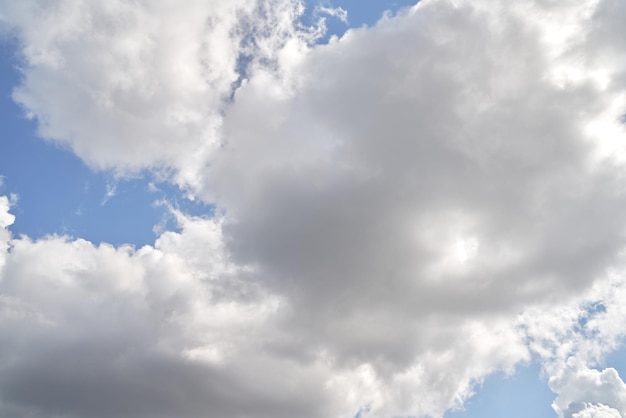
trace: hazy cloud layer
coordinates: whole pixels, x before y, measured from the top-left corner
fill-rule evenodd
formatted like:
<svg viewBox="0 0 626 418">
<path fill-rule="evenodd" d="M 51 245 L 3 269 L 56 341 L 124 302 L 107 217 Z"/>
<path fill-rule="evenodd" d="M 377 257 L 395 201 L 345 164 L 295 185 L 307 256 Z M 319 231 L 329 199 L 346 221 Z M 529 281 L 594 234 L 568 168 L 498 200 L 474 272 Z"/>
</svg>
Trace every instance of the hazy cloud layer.
<svg viewBox="0 0 626 418">
<path fill-rule="evenodd" d="M 21 41 L 24 80 L 13 96 L 39 124 L 41 136 L 64 143 L 95 169 L 110 168 L 122 173 L 150 168 L 218 208 L 215 219 L 196 218 L 175 212 L 183 232 L 164 232 L 153 246 L 116 248 L 63 237 L 50 237 L 37 241 L 9 235 L 9 200 L 0 200 L 1 253 L 0 300 L 0 406 L 13 416 L 144 417 L 342 417 L 439 416 L 471 395 L 474 384 L 496 370 L 510 371 L 533 356 L 540 358 L 556 396 L 554 408 L 561 418 L 625 416 L 625 385 L 613 369 L 595 370 L 605 354 L 617 347 L 624 336 L 624 237 L 626 218 L 624 187 L 626 88 L 625 4 L 618 0 L 509 3 L 505 1 L 424 1 L 369 28 L 354 29 L 324 45 L 314 45 L 322 27 L 305 27 L 297 22 L 304 6 L 295 0 L 220 2 L 111 2 L 104 6 L 97 2 L 0 2 L 0 22 Z"/>
</svg>

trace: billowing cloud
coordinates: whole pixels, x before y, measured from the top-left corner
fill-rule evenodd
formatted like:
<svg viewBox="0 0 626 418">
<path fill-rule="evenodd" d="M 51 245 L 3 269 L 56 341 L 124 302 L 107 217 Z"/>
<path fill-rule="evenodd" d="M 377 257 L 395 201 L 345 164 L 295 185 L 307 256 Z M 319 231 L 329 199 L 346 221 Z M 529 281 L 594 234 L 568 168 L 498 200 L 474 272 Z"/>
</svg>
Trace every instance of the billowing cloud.
<svg viewBox="0 0 626 418">
<path fill-rule="evenodd" d="M 129 247 L 114 248 L 104 243 L 97 247 L 86 241 L 51 236 L 35 242 L 25 238 L 11 240 L 0 282 L 1 369 L 0 388 L 2 413 L 20 416 L 78 416 L 111 417 L 206 416 L 207 411 L 220 416 L 288 416 L 299 415 L 324 416 L 318 410 L 325 405 L 314 366 L 305 376 L 303 368 L 290 367 L 289 361 L 258 352 L 272 327 L 272 320 L 281 304 L 280 299 L 265 292 L 253 283 L 241 282 L 237 271 L 224 256 L 220 240 L 219 221 L 179 217 L 182 233 L 165 232 L 154 245 L 135 250 Z M 279 394 L 293 392 L 287 401 Z"/>
<path fill-rule="evenodd" d="M 354 29 L 322 46 L 313 44 L 320 30 L 298 24 L 303 5 L 295 0 L 219 2 L 115 2 L 0 3 L 0 19 L 21 41 L 24 79 L 13 96 L 38 121 L 41 136 L 66 144 L 95 169 L 156 170 L 198 198 L 216 205 L 218 217 L 198 218 L 175 212 L 182 232 L 164 232 L 153 246 L 116 248 L 65 237 L 11 237 L 6 229 L 12 222 L 7 199 L 0 200 L 4 266 L 0 278 L 1 309 L 0 404 L 6 413 L 21 416 L 159 417 L 164 416 L 345 417 L 438 416 L 472 396 L 474 385 L 496 370 L 513 373 L 517 364 L 539 357 L 557 397 L 553 406 L 561 418 L 624 415 L 624 384 L 614 370 L 593 368 L 623 339 L 624 262 L 625 198 L 623 184 L 626 57 L 622 24 L 626 9 L 618 0 L 549 2 L 423 1 L 369 28 Z"/>
<path fill-rule="evenodd" d="M 618 418 L 622 417 L 618 411 L 612 408 L 608 407 L 604 405 L 584 405 L 581 410 L 572 414 L 571 417 L 574 418 Z"/>
<path fill-rule="evenodd" d="M 313 345 L 292 325 L 295 303 L 258 285 L 253 267 L 234 267 L 224 250 L 219 219 L 188 218 L 178 213 L 181 233 L 165 232 L 154 245 L 141 248 L 96 246 L 86 241 L 52 236 L 35 241 L 25 238 L 11 238 L 1 256 L 6 260 L 0 275 L 1 361 L 0 412 L 22 416 L 93 416 L 97 417 L 170 416 L 201 417 L 208 413 L 223 416 L 353 416 L 361 407 L 376 407 L 379 412 L 416 407 L 414 391 L 429 394 L 416 406 L 425 412 L 440 411 L 471 393 L 471 380 L 500 367 L 508 368 L 528 354 L 519 334 L 504 321 L 467 320 L 460 324 L 439 317 L 419 326 L 411 324 L 422 345 L 441 347 L 433 352 L 423 352 L 416 363 L 399 373 L 397 366 L 388 365 L 386 372 L 370 361 L 370 350 L 379 350 L 370 332 L 353 317 L 354 335 L 342 341 L 339 335 L 334 348 L 320 339 Z M 361 338 L 362 350 L 348 364 L 337 356 L 343 343 L 349 349 L 354 338 Z M 386 319 L 374 312 L 363 320 L 393 321 L 393 313 Z M 2 219 L 12 220 L 12 216 L 4 212 Z M 462 352 L 451 347 L 464 345 Z"/>
<path fill-rule="evenodd" d="M 287 41 L 294 47 L 315 35 L 295 32 L 292 22 L 303 10 L 298 2 L 275 0 L 238 0 L 234 1 L 191 1 L 182 6 L 175 1 L 141 2 L 112 1 L 105 4 L 95 1 L 25 2 L 0 4 L 0 23 L 21 41 L 23 84 L 15 90 L 14 97 L 38 123 L 40 135 L 68 146 L 95 169 L 112 168 L 126 172 L 148 167 L 157 168 L 177 167 L 179 176 L 197 167 L 219 144 L 220 111 L 241 78 L 240 70 L 250 61 L 263 60 L 274 62 Z"/>
<path fill-rule="evenodd" d="M 556 411 L 563 411 L 566 418 L 591 416 L 592 411 L 600 416 L 616 416 L 621 417 L 626 411 L 626 386 L 615 370 L 610 368 L 603 371 L 584 369 L 569 371 L 575 375 L 561 377 L 566 383 L 553 382 L 559 394 L 556 403 Z M 586 402 L 579 402 L 583 398 Z"/>
</svg>

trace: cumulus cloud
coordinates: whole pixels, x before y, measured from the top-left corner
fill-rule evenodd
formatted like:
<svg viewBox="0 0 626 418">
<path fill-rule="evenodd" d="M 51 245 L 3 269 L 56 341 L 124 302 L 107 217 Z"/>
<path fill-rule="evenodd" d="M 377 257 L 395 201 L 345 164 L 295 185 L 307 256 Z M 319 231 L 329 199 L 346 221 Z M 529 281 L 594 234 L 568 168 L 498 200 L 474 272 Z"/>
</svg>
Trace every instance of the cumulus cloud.
<svg viewBox="0 0 626 418">
<path fill-rule="evenodd" d="M 184 7 L 174 1 L 138 2 L 112 1 L 105 4 L 95 1 L 82 2 L 64 1 L 49 3 L 35 2 L 0 2 L 0 21 L 5 29 L 17 36 L 21 43 L 23 84 L 14 91 L 14 99 L 23 106 L 29 116 L 37 119 L 40 135 L 68 146 L 95 169 L 113 168 L 123 172 L 148 167 L 176 167 L 181 176 L 209 155 L 219 144 L 220 113 L 242 75 L 241 70 L 249 61 L 264 60 L 273 62 L 289 40 L 292 50 L 314 34 L 295 33 L 292 23 L 303 10 L 298 2 L 277 0 L 233 1 L 187 1 Z"/>
<path fill-rule="evenodd" d="M 604 405 L 589 405 L 587 404 L 581 407 L 584 408 L 570 416 L 573 418 L 619 418 L 623 416 L 616 410 L 612 408 L 608 407 Z"/>
<path fill-rule="evenodd" d="M 255 280 L 255 268 L 233 265 L 225 251 L 219 219 L 190 218 L 175 212 L 182 232 L 164 232 L 153 246 L 116 248 L 52 235 L 34 242 L 27 237 L 12 238 L 4 228 L 3 237 L 9 241 L 1 253 L 5 262 L 0 274 L 0 322 L 2 338 L 0 392 L 2 413 L 36 417 L 54 414 L 72 417 L 90 416 L 101 417 L 218 416 L 352 416 L 366 404 L 382 414 L 403 408 L 416 408 L 416 393 L 429 394 L 417 406 L 424 411 L 443 411 L 443 405 L 457 403 L 471 392 L 470 381 L 498 367 L 509 368 L 526 353 L 519 336 L 506 322 L 469 320 L 459 325 L 439 319 L 421 327 L 433 335 L 425 337 L 442 346 L 438 351 L 422 354 L 415 365 L 401 373 L 380 371 L 364 358 L 353 358 L 358 364 L 339 363 L 335 349 L 305 342 L 291 323 L 295 303 L 267 290 Z M 7 227 L 13 220 L 6 204 L 2 216 Z M 364 346 L 368 344 L 368 331 L 361 330 Z M 464 365 L 469 351 L 472 363 L 469 369 Z M 451 347 L 464 344 L 463 354 Z"/>
<path fill-rule="evenodd" d="M 568 372 L 575 376 L 561 376 L 559 380 L 555 379 L 552 383 L 560 395 L 555 402 L 555 408 L 558 412 L 562 412 L 565 418 L 593 416 L 589 414 L 595 411 L 601 416 L 616 416 L 621 417 L 626 411 L 626 386 L 614 368 L 609 368 L 602 371 L 579 368 Z M 579 402 L 583 398 L 585 402 Z"/>
<path fill-rule="evenodd" d="M 626 316 L 617 296 L 624 293 L 623 265 L 626 204 L 623 185 L 626 52 L 620 17 L 626 17 L 626 8 L 618 0 L 509 3 L 504 1 L 424 1 L 369 28 L 353 29 L 326 45 L 313 44 L 321 29 L 298 24 L 304 5 L 295 0 L 218 2 L 114 2 L 103 5 L 97 2 L 0 2 L 0 19 L 21 41 L 24 80 L 13 96 L 38 123 L 41 136 L 64 143 L 95 169 L 157 170 L 198 198 L 216 205 L 219 216 L 207 220 L 174 212 L 183 231 L 162 233 L 154 246 L 116 248 L 58 236 L 37 240 L 11 237 L 6 228 L 13 222 L 6 198 L 0 201 L 2 251 L 1 306 L 0 404 L 7 414 L 112 417 L 172 416 L 339 417 L 439 416 L 472 396 L 474 385 L 498 369 L 512 374 L 519 363 L 539 356 L 556 394 L 555 409 L 562 418 L 624 414 L 623 383 L 613 369 L 595 370 L 603 355 L 617 347 L 625 333 L 618 326 Z"/>
<path fill-rule="evenodd" d="M 257 265 L 271 287 L 289 294 L 301 307 L 293 322 L 311 343 L 330 344 L 342 359 L 375 358 L 379 368 L 388 361 L 396 371 L 409 366 L 418 352 L 428 346 L 423 317 L 438 314 L 460 318 L 516 312 L 528 304 L 557 300 L 585 289 L 619 258 L 622 248 L 623 202 L 620 168 L 606 162 L 598 144 L 607 138 L 586 128 L 621 99 L 621 89 L 599 84 L 580 67 L 585 77 L 563 83 L 552 74 L 572 50 L 584 50 L 577 30 L 569 37 L 552 39 L 550 30 L 535 16 L 546 5 L 536 4 L 537 11 L 493 6 L 479 3 L 424 2 L 396 18 L 381 21 L 375 28 L 349 31 L 341 40 L 313 50 L 300 65 L 296 87 L 280 88 L 280 81 L 267 77 L 254 79 L 238 90 L 224 120 L 225 144 L 209 168 L 201 194 L 221 204 L 230 216 L 225 225 L 225 235 L 236 260 Z M 581 14 L 572 2 L 558 9 L 585 31 L 592 14 Z M 358 330 L 365 325 L 369 334 L 365 342 Z M 613 127 L 619 131 L 618 113 L 613 113 Z M 320 321 L 310 321 L 312 311 Z"/>
<path fill-rule="evenodd" d="M 362 284 L 388 276 L 406 296 L 406 281 L 420 294 L 407 303 L 423 305 L 437 292 L 452 300 L 450 281 L 466 301 L 480 281 L 501 295 L 490 301 L 508 304 L 507 292 L 518 302 L 525 292 L 530 299 L 567 287 L 575 290 L 603 268 L 622 246 L 613 222 L 620 217 L 621 195 L 612 172 L 590 161 L 594 138 L 583 129 L 597 114 L 572 119 L 572 114 L 605 110 L 608 93 L 586 82 L 563 88 L 546 80 L 551 64 L 550 51 L 535 31 L 521 32 L 510 27 L 525 27 L 527 15 L 503 14 L 496 23 L 487 11 L 468 5 L 458 8 L 446 2 L 435 5 L 427 3 L 397 19 L 382 21 L 374 29 L 350 31 L 341 41 L 312 51 L 299 69 L 299 86 L 280 90 L 281 82 L 267 75 L 253 79 L 238 91 L 224 118 L 224 145 L 204 175 L 206 186 L 200 193 L 221 205 L 237 220 L 228 227 L 238 255 L 280 270 L 272 276 L 316 276 L 301 280 L 305 286 L 324 280 L 341 282 L 352 288 L 351 278 Z M 452 262 L 457 242 L 474 242 L 475 258 L 461 267 Z M 577 264 L 572 255 L 586 253 L 584 265 Z M 272 234 L 272 245 L 259 245 Z M 295 252 L 309 255 L 299 263 Z M 506 284 L 497 277 L 508 277 Z"/>
<path fill-rule="evenodd" d="M 323 416 L 324 394 L 314 366 L 305 374 L 303 368 L 291 367 L 288 361 L 255 351 L 262 346 L 281 302 L 279 297 L 268 294 L 253 283 L 238 279 L 238 271 L 225 258 L 221 244 L 219 221 L 180 217 L 182 232 L 164 232 L 154 245 L 135 250 L 130 247 L 95 246 L 87 241 L 53 236 L 34 241 L 24 238 L 10 240 L 11 251 L 2 251 L 5 262 L 0 279 L 0 325 L 2 329 L 0 408 L 3 414 L 15 413 L 19 416 L 78 416 L 111 417 L 206 416 L 208 410 L 215 416 L 287 416 L 300 415 Z M 288 400 L 281 399 L 281 393 L 292 393 Z M 13 220 L 4 210 L 1 219 Z"/>
</svg>

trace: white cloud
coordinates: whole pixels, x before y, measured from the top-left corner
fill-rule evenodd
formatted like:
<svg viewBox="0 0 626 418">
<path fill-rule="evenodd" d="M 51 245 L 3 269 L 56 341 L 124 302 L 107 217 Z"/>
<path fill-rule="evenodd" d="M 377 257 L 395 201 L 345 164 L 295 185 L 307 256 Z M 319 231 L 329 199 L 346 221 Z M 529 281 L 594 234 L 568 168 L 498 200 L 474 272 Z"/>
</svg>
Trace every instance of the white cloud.
<svg viewBox="0 0 626 418">
<path fill-rule="evenodd" d="M 332 7 L 320 6 L 318 5 L 315 10 L 319 14 L 331 16 L 339 20 L 344 23 L 348 24 L 348 12 L 344 9 L 340 7 Z"/>
<path fill-rule="evenodd" d="M 242 76 L 240 67 L 245 67 L 246 61 L 273 60 L 289 40 L 291 49 L 308 36 L 294 32 L 292 22 L 301 12 L 301 6 L 297 1 L 281 0 L 191 1 L 181 7 L 179 3 L 170 1 L 108 2 L 89 1 L 80 3 L 66 0 L 46 4 L 34 1 L 0 3 L 0 23 L 17 35 L 23 44 L 23 84 L 15 90 L 14 97 L 30 116 L 37 119 L 40 135 L 67 145 L 95 169 L 138 170 L 145 167 L 174 167 L 184 179 L 187 170 L 196 170 L 219 144 L 220 114 L 234 87 Z"/>
<path fill-rule="evenodd" d="M 10 201 L 6 196 L 0 196 L 0 228 L 6 228 L 14 223 L 15 219 L 15 216 L 9 213 Z"/>
<path fill-rule="evenodd" d="M 626 8 L 612 0 L 579 2 L 425 1 L 372 27 L 353 30 L 323 46 L 311 45 L 320 29 L 298 26 L 302 3 L 269 0 L 256 2 L 150 2 L 74 3 L 0 2 L 0 18 L 19 35 L 25 56 L 24 79 L 14 96 L 38 121 L 42 135 L 67 144 L 93 167 L 130 170 L 162 168 L 197 197 L 216 204 L 221 217 L 204 220 L 173 211 L 183 232 L 163 232 L 154 245 L 135 250 L 55 237 L 33 241 L 4 234 L 2 282 L 0 390 L 6 415 L 133 416 L 242 416 L 353 417 L 359 410 L 366 417 L 439 415 L 469 398 L 476 383 L 497 369 L 513 373 L 516 365 L 538 355 L 558 396 L 555 405 L 562 417 L 624 414 L 623 382 L 610 370 L 592 369 L 623 337 L 623 240 L 626 215 L 623 188 L 623 91 L 626 81 L 626 48 L 616 16 L 624 16 Z M 0 221 L 5 228 L 14 220 L 0 199 Z M 54 393 L 45 382 L 60 381 Z"/>
<path fill-rule="evenodd" d="M 570 418 L 621 418 L 622 416 L 618 411 L 614 409 L 601 404 L 599 405 L 593 405 L 585 404 L 580 406 L 582 409 L 577 412 L 572 414 Z"/>
<path fill-rule="evenodd" d="M 586 417 L 595 411 L 600 416 L 615 416 L 622 417 L 626 412 L 626 386 L 615 369 L 609 368 L 602 371 L 580 368 L 568 372 L 565 376 L 561 376 L 557 379 L 553 379 L 551 383 L 559 395 L 554 404 L 555 410 L 562 416 L 567 418 Z"/>
<path fill-rule="evenodd" d="M 305 381 L 301 368 L 289 368 L 289 363 L 255 350 L 261 348 L 280 306 L 280 298 L 267 293 L 254 283 L 238 277 L 237 270 L 224 258 L 218 221 L 180 217 L 182 233 L 165 232 L 153 247 L 146 246 L 136 251 L 129 247 L 96 246 L 84 240 L 69 240 L 64 237 L 48 237 L 34 242 L 26 238 L 10 239 L 11 251 L 3 247 L 1 254 L 6 262 L 0 276 L 0 322 L 2 346 L 0 357 L 2 402 L 0 406 L 3 415 L 15 408 L 17 416 L 48 416 L 53 413 L 68 416 L 205 416 L 208 409 L 223 416 L 235 416 L 262 407 L 257 416 L 289 416 L 297 411 L 317 417 L 316 409 L 303 394 L 316 379 L 309 374 Z M 278 396 L 267 392 L 267 387 L 294 394 L 293 399 L 281 403 Z M 210 357 L 192 354 L 212 352 Z M 3 219 L 10 219 L 4 207 Z M 257 373 L 266 376 L 259 381 Z"/>
</svg>

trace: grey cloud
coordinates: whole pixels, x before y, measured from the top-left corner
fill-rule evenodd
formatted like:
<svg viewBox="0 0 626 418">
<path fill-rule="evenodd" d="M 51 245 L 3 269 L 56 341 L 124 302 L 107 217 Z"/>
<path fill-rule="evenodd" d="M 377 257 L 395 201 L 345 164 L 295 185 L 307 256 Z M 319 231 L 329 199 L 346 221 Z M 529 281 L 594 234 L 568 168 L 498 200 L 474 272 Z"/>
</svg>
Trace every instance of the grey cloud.
<svg viewBox="0 0 626 418">
<path fill-rule="evenodd" d="M 311 364 L 298 363 L 267 355 L 262 348 L 266 333 L 272 333 L 271 320 L 276 304 L 271 295 L 256 291 L 253 282 L 247 297 L 239 299 L 234 293 L 226 300 L 213 298 L 213 290 L 220 292 L 227 281 L 239 288 L 249 287 L 235 277 L 219 250 L 219 231 L 214 220 L 185 219 L 182 234 L 168 232 L 161 236 L 155 247 L 145 247 L 136 251 L 129 248 L 96 247 L 86 241 L 52 237 L 33 242 L 27 239 L 13 239 L 11 253 L 4 253 L 6 263 L 0 275 L 0 413 L 26 417 L 165 417 L 174 415 L 187 417 L 222 416 L 286 417 L 295 415 L 318 417 L 327 416 L 332 399 L 322 390 L 324 371 Z M 212 248 L 208 256 L 198 260 L 185 251 L 186 260 L 175 254 L 189 245 L 198 250 Z"/>
<path fill-rule="evenodd" d="M 286 292 L 298 307 L 294 328 L 311 331 L 312 343 L 361 347 L 359 326 L 369 331 L 373 340 L 362 346 L 386 360 L 410 359 L 419 350 L 422 318 L 438 314 L 457 316 L 517 311 L 527 304 L 581 291 L 617 259 L 622 247 L 624 217 L 619 168 L 596 165 L 591 158 L 594 145 L 583 129 L 617 91 L 603 91 L 586 81 L 564 89 L 545 78 L 557 61 L 523 15 L 502 13 L 495 22 L 489 11 L 469 4 L 457 8 L 446 2 L 419 7 L 369 30 L 353 30 L 338 42 L 314 49 L 300 68 L 298 88 L 284 96 L 263 95 L 266 85 L 252 81 L 240 89 L 224 121 L 225 150 L 216 156 L 205 178 L 215 197 L 230 216 L 224 228 L 228 246 L 237 261 L 258 265 L 265 278 L 277 292 Z M 478 240 L 477 256 L 465 264 L 454 259 L 455 240 L 468 238 Z M 246 122 L 254 117 L 253 128 Z"/>
</svg>

